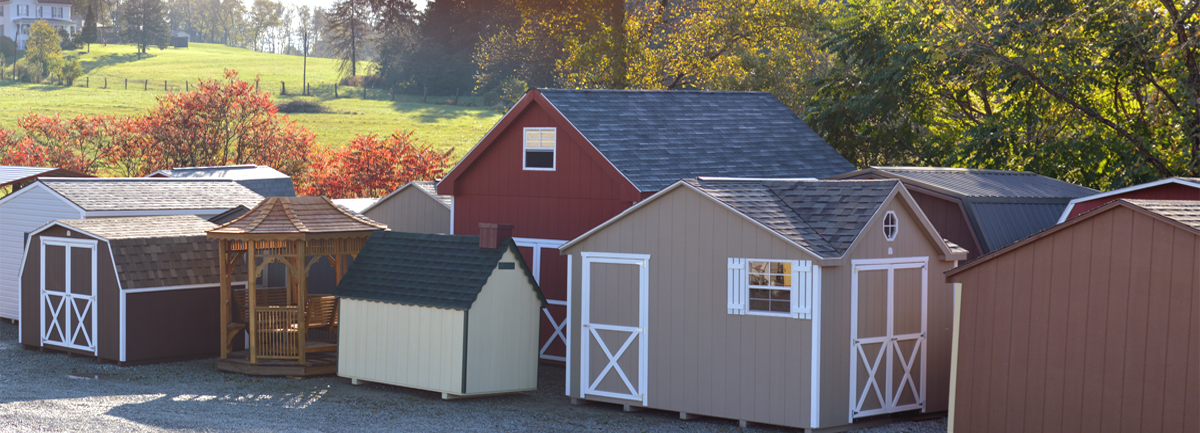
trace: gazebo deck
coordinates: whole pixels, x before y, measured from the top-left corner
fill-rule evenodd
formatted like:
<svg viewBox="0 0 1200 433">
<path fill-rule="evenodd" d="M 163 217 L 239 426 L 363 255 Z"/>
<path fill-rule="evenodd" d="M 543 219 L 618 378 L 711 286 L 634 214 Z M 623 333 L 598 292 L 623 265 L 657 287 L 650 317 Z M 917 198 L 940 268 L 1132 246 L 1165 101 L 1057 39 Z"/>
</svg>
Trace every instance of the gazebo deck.
<svg viewBox="0 0 1200 433">
<path fill-rule="evenodd" d="M 337 355 L 336 346 L 330 343 L 308 342 L 309 352 L 303 365 L 294 360 L 280 359 L 259 359 L 257 364 L 250 363 L 250 350 L 243 350 L 229 353 L 227 358 L 219 359 L 217 364 L 218 370 L 255 376 L 285 376 L 304 377 L 337 374 Z M 334 350 L 329 350 L 326 346 L 334 346 Z M 313 351 L 314 348 L 325 349 L 318 351 Z"/>
</svg>

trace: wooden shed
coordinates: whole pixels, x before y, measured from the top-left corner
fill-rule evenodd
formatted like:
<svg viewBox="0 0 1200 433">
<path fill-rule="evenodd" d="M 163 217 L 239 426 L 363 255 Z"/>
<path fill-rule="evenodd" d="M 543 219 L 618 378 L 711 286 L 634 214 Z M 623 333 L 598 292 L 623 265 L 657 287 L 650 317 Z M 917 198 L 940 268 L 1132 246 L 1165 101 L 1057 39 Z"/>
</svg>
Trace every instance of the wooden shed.
<svg viewBox="0 0 1200 433">
<path fill-rule="evenodd" d="M 393 232 L 374 232 L 335 292 L 341 303 L 342 317 L 339 339 L 341 343 L 338 375 L 352 379 L 354 384 L 370 381 L 443 393 L 443 398 L 525 391 L 537 389 L 538 351 L 538 320 L 545 300 L 511 237 L 511 226 L 492 225 L 479 236 L 448 235 Z"/>
<path fill-rule="evenodd" d="M 699 415 L 802 428 L 843 427 L 863 418 L 908 411 L 945 412 L 949 394 L 952 291 L 938 276 L 966 257 L 966 251 L 944 242 L 900 182 L 893 180 L 822 180 L 702 179 L 680 181 L 562 247 L 571 265 L 566 393 L 573 398 L 680 412 L 682 418 Z"/>
<path fill-rule="evenodd" d="M 29 185 L 0 199 L 0 302 L 0 318 L 21 319 L 17 299 L 19 290 L 18 277 L 28 234 L 50 222 L 56 220 L 165 215 L 195 215 L 205 218 L 215 217 L 238 206 L 255 207 L 264 197 L 232 180 L 127 178 L 53 178 L 41 177 Z"/>
<path fill-rule="evenodd" d="M 946 274 L 956 293 L 955 328 L 955 370 L 949 422 L 951 432 L 1200 432 L 1200 286 L 1200 201 L 1148 201 L 1124 199 L 1112 202 Z"/>
<path fill-rule="evenodd" d="M 526 94 L 437 186 L 438 194 L 452 196 L 452 234 L 476 234 L 479 223 L 502 223 L 515 225 L 514 236 L 549 302 L 542 325 L 542 359 L 564 361 L 566 347 L 562 335 L 566 305 L 566 261 L 555 249 L 683 177 L 708 176 L 771 177 L 829 177 L 855 168 L 774 96 L 766 92 L 651 91 L 533 89 Z"/>
<path fill-rule="evenodd" d="M 406 184 L 362 210 L 363 214 L 369 218 L 387 225 L 391 231 L 418 233 L 429 233 L 446 234 L 450 233 L 451 210 L 451 196 L 437 194 L 436 183 L 431 181 L 417 181 Z"/>
<path fill-rule="evenodd" d="M 57 220 L 31 233 L 20 274 L 20 303 L 24 319 L 20 323 L 20 341 L 27 347 L 39 347 L 95 357 L 127 365 L 216 356 L 219 352 L 218 339 L 220 268 L 216 241 L 206 240 L 204 231 L 216 226 L 193 215 Z M 245 285 L 245 266 L 236 266 L 234 284 Z"/>
<path fill-rule="evenodd" d="M 1200 200 L 1200 178 L 1174 177 L 1131 186 L 1097 194 L 1077 198 L 1070 201 L 1058 220 L 1061 223 L 1116 200 L 1123 199 L 1162 200 Z"/>
</svg>

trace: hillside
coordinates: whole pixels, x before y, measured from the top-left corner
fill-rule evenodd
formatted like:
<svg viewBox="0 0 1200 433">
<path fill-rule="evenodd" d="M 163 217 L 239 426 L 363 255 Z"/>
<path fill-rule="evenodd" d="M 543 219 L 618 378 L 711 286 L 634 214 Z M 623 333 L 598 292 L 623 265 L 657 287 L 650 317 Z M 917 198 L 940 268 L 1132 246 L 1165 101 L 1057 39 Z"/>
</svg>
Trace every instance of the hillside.
<svg viewBox="0 0 1200 433">
<path fill-rule="evenodd" d="M 238 70 L 241 78 L 251 81 L 258 75 L 262 90 L 273 93 L 273 99 L 280 102 L 297 97 L 277 95 L 280 81 L 287 81 L 289 93 L 300 92 L 303 57 L 261 53 L 222 45 L 193 43 L 188 49 L 149 50 L 149 55 L 137 60 L 134 48 L 128 45 L 92 45 L 90 54 L 78 54 L 85 71 L 74 87 L 24 84 L 6 80 L 0 81 L 0 101 L 5 101 L 5 108 L 0 111 L 0 128 L 15 128 L 17 119 L 31 112 L 70 117 L 80 114 L 106 114 L 123 116 L 139 114 L 155 104 L 157 96 L 163 93 L 164 79 L 171 91 L 183 90 L 186 80 L 189 87 L 200 79 L 222 78 L 226 68 Z M 330 109 L 331 113 L 313 114 L 293 114 L 288 116 L 314 131 L 322 145 L 338 146 L 350 140 L 354 134 L 387 134 L 396 129 L 415 130 L 419 141 L 439 149 L 454 148 L 457 160 L 488 131 L 500 117 L 500 113 L 488 108 L 390 101 L 387 93 L 377 90 L 369 93 L 370 100 L 361 100 L 361 89 L 340 87 L 340 98 L 332 98 L 332 83 L 337 80 L 336 60 L 308 58 L 308 78 L 310 85 L 322 84 L 317 98 Z M 397 97 L 402 100 L 420 100 L 420 97 Z M 452 99 L 429 97 L 430 101 Z"/>
</svg>

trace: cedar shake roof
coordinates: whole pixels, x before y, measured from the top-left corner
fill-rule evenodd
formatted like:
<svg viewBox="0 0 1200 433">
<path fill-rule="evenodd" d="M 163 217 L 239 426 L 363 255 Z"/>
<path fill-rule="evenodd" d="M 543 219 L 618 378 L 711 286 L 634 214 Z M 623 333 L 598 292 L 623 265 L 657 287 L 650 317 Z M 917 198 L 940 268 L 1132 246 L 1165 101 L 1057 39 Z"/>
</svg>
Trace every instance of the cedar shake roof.
<svg viewBox="0 0 1200 433">
<path fill-rule="evenodd" d="M 154 178 L 40 178 L 39 182 L 86 211 L 161 210 L 189 210 L 230 209 L 240 205 L 252 207 L 258 204 L 264 197 L 230 180 L 189 180 Z"/>
<path fill-rule="evenodd" d="M 702 176 L 781 178 L 815 177 L 822 178 L 853 170 L 854 166 L 830 146 L 778 99 L 766 92 L 583 90 L 539 89 L 540 93 L 606 158 L 640 191 L 658 191 L 681 179 Z"/>
<path fill-rule="evenodd" d="M 479 236 L 427 234 L 377 231 L 373 233 L 334 292 L 337 297 L 466 311 L 470 308 L 493 272 L 497 272 L 500 261 L 506 252 L 511 251 L 517 262 L 513 272 L 523 272 L 538 297 L 544 304 L 545 299 L 512 238 L 502 240 L 499 248 L 480 248 Z"/>
<path fill-rule="evenodd" d="M 104 218 L 57 221 L 53 223 L 94 236 L 108 242 L 121 288 L 125 290 L 142 288 L 208 284 L 220 284 L 219 243 L 215 240 L 206 239 L 204 232 L 216 225 L 192 215 L 164 216 L 121 218 Z M 245 280 L 246 272 L 242 264 L 233 277 L 238 281 Z"/>
<path fill-rule="evenodd" d="M 931 191 L 961 201 L 972 229 L 979 239 L 982 255 L 997 250 L 1055 224 L 1070 201 L 1075 198 L 1096 194 L 1095 190 L 1033 173 L 1021 171 L 926 167 L 872 167 L 834 176 L 842 179 L 868 175 L 901 180 L 908 186 Z"/>
<path fill-rule="evenodd" d="M 1143 209 L 1147 211 L 1178 222 L 1195 230 L 1200 232 L 1200 201 L 1164 200 L 1147 200 L 1123 199 L 1122 201 Z"/>
<path fill-rule="evenodd" d="M 291 177 L 268 166 L 250 165 L 234 165 L 228 166 L 186 167 L 158 171 L 147 177 L 163 176 L 170 178 L 205 179 L 225 179 L 232 180 L 258 193 L 264 197 L 287 196 L 295 196 L 295 189 Z"/>
<path fill-rule="evenodd" d="M 381 230 L 387 230 L 386 226 L 335 204 L 328 197 L 302 196 L 300 197 L 270 197 L 244 215 L 228 223 L 208 231 L 211 234 L 297 234 L 351 232 Z"/>
<path fill-rule="evenodd" d="M 822 257 L 835 257 L 843 255 L 900 182 L 893 180 L 689 180 L 685 182 L 761 224 Z"/>
</svg>

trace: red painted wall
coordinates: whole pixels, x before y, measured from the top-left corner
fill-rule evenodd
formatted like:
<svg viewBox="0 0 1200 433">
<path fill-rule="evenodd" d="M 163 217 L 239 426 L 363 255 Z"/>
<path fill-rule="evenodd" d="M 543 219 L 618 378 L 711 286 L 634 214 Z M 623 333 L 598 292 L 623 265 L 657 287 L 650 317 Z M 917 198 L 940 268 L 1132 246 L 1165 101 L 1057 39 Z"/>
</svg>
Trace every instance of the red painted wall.
<svg viewBox="0 0 1200 433">
<path fill-rule="evenodd" d="M 1174 183 L 1168 183 L 1153 187 L 1077 203 L 1068 215 L 1068 219 L 1072 219 L 1082 214 L 1116 200 L 1125 199 L 1168 200 L 1200 200 L 1200 189 Z"/>
</svg>

